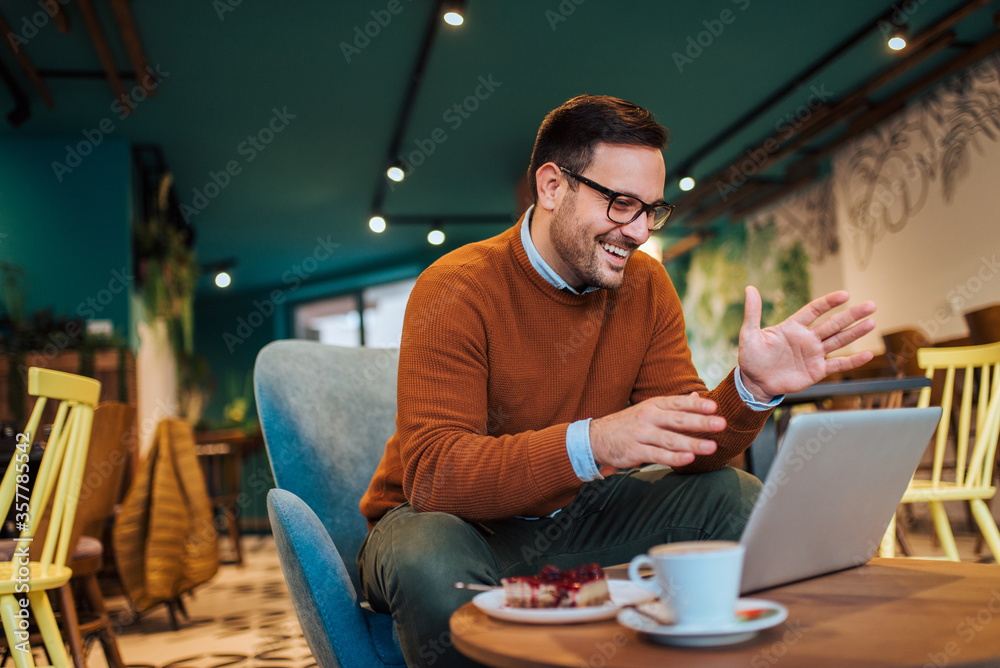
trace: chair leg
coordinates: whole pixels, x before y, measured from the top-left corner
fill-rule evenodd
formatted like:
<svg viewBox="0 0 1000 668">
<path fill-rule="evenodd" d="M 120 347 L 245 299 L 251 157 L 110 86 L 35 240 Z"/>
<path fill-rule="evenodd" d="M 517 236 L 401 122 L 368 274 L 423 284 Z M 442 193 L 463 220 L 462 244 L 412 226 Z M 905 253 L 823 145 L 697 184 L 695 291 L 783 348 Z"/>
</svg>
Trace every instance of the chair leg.
<svg viewBox="0 0 1000 668">
<path fill-rule="evenodd" d="M 885 558 L 891 558 L 895 556 L 895 551 L 896 517 L 894 513 L 883 537 L 879 549 L 879 556 Z"/>
<path fill-rule="evenodd" d="M 70 664 L 61 634 L 46 591 L 35 591 L 28 594 L 32 609 L 35 614 L 35 619 L 41 633 L 52 666 L 59 668 L 67 668 Z"/>
<path fill-rule="evenodd" d="M 34 668 L 34 662 L 30 647 L 26 639 L 21 643 L 15 633 L 18 627 L 16 613 L 22 609 L 16 597 L 12 594 L 0 597 L 0 619 L 2 619 L 9 650 L 16 668 Z M 27 646 L 27 652 L 17 648 Z"/>
<path fill-rule="evenodd" d="M 930 501 L 929 504 L 936 531 L 941 543 L 942 548 L 945 552 L 947 558 L 953 561 L 960 561 L 957 547 L 943 503 L 940 501 Z"/>
<path fill-rule="evenodd" d="M 914 553 L 909 541 L 903 524 L 897 522 L 896 527 L 896 539 L 904 556 L 908 557 L 912 557 Z"/>
<path fill-rule="evenodd" d="M 65 641 L 70 645 L 70 652 L 75 668 L 87 668 L 75 602 L 69 582 L 56 590 L 64 623 Z"/>
<path fill-rule="evenodd" d="M 91 573 L 83 579 L 83 587 L 92 608 L 104 619 L 108 620 L 107 626 L 99 631 L 99 640 L 102 646 L 109 668 L 124 668 L 124 663 L 120 654 L 116 636 L 95 574 Z"/>
<path fill-rule="evenodd" d="M 228 533 L 233 545 L 235 552 L 235 564 L 242 566 L 243 562 L 240 541 L 240 535 L 237 514 L 233 507 L 225 507 L 224 512 L 228 529 Z"/>
<path fill-rule="evenodd" d="M 996 563 L 1000 564 L 1000 529 L 998 529 L 996 522 L 986 503 L 980 499 L 972 499 L 970 503 L 971 510 L 978 524 L 983 537 L 990 548 Z"/>
<path fill-rule="evenodd" d="M 175 631 L 179 630 L 179 624 L 177 618 L 177 614 L 179 611 L 186 621 L 191 619 L 187 612 L 182 599 L 182 595 L 178 595 L 177 597 L 165 602 L 171 622 L 172 629 Z"/>
<path fill-rule="evenodd" d="M 167 608 L 172 630 L 176 632 L 180 627 L 177 618 L 177 613 L 175 603 L 175 601 L 166 601 L 165 604 Z"/>
</svg>

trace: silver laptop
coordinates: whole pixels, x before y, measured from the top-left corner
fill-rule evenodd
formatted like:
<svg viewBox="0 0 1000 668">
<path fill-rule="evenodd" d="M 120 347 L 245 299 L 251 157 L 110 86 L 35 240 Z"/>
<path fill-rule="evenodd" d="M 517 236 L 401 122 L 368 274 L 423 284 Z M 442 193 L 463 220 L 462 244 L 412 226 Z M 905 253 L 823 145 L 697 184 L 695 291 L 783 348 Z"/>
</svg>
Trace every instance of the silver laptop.
<svg viewBox="0 0 1000 668">
<path fill-rule="evenodd" d="M 741 592 L 746 593 L 861 565 L 876 554 L 879 544 L 903 494 L 928 445 L 941 414 L 941 407 L 846 411 L 828 411 L 792 416 L 759 498 L 751 513 L 740 542 L 746 547 Z"/>
</svg>

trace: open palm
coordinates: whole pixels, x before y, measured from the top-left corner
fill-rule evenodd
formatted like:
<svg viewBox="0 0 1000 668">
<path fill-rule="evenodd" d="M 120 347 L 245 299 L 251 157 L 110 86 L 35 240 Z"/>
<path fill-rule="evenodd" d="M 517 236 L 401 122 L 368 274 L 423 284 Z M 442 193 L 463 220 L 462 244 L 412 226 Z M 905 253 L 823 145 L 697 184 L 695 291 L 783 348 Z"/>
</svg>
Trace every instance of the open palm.
<svg viewBox="0 0 1000 668">
<path fill-rule="evenodd" d="M 746 291 L 745 314 L 739 337 L 738 360 L 743 383 L 757 398 L 765 401 L 774 396 L 799 391 L 821 380 L 829 374 L 856 368 L 871 360 L 874 353 L 867 351 L 828 359 L 827 356 L 872 331 L 875 325 L 869 317 L 876 311 L 874 302 L 858 304 L 817 323 L 819 318 L 849 300 L 847 291 L 838 291 L 812 301 L 780 324 L 761 329 L 762 299 L 755 287 L 747 286 Z"/>
</svg>

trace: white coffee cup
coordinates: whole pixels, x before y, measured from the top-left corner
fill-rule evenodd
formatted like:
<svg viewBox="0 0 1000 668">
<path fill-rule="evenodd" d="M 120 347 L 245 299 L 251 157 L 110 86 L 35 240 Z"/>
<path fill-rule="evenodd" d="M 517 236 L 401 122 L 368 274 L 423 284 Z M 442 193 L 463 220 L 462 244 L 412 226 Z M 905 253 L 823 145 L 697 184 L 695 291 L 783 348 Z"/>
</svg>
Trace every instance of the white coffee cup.
<svg viewBox="0 0 1000 668">
<path fill-rule="evenodd" d="M 673 614 L 677 624 L 716 626 L 729 624 L 734 621 L 741 580 L 744 548 L 740 543 L 729 541 L 693 541 L 658 545 L 650 549 L 648 554 L 639 555 L 630 562 L 628 572 L 630 580 L 654 592 Z M 654 578 L 641 578 L 639 574 L 641 566 L 650 566 L 654 572 Z"/>
</svg>

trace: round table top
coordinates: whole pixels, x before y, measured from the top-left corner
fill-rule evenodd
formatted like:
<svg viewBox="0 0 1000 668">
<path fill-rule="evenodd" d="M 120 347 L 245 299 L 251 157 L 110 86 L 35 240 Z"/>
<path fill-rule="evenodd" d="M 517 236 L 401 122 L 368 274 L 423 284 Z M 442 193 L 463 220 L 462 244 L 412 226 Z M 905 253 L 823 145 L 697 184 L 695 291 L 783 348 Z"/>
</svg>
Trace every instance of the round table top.
<svg viewBox="0 0 1000 668">
<path fill-rule="evenodd" d="M 886 666 L 1000 666 L 1000 566 L 910 559 L 875 559 L 864 566 L 758 593 L 752 596 L 778 602 L 789 608 L 787 620 L 739 644 L 709 648 L 685 648 L 660 645 L 613 620 L 571 625 L 532 625 L 501 621 L 487 616 L 470 602 L 455 612 L 451 619 L 452 636 L 459 651 L 485 664 L 501 667 L 606 666 L 645 668 L 652 665 L 771 668 L 871 665 Z"/>
</svg>

